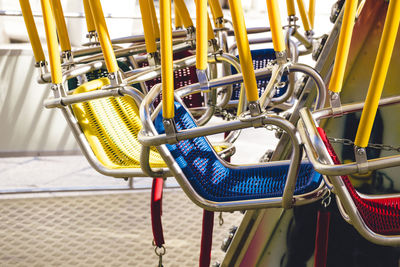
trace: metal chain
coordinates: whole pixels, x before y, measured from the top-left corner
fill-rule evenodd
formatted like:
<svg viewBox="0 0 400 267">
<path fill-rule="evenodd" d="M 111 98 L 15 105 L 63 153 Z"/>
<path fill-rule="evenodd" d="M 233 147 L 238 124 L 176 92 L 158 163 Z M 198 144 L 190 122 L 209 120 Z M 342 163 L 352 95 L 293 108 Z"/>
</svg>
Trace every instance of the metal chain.
<svg viewBox="0 0 400 267">
<path fill-rule="evenodd" d="M 395 151 L 400 152 L 400 146 L 396 146 L 383 144 L 378 144 L 368 143 L 367 149 L 368 148 L 372 148 L 380 150 L 391 151 Z M 337 143 L 345 145 L 349 145 L 353 146 L 354 144 L 354 142 L 352 140 L 343 138 L 336 138 L 330 137 L 328 138 L 331 143 Z"/>
</svg>

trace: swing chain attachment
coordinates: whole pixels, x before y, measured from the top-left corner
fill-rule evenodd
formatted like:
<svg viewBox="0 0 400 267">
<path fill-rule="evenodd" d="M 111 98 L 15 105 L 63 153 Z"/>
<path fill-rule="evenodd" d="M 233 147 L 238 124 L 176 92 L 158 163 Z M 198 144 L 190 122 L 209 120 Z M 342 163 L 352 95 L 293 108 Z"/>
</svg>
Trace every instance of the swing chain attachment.
<svg viewBox="0 0 400 267">
<path fill-rule="evenodd" d="M 328 190 L 326 194 L 324 196 L 321 201 L 322 206 L 325 208 L 327 208 L 331 203 L 332 198 L 331 195 L 331 190 Z"/>
<path fill-rule="evenodd" d="M 224 223 L 223 215 L 222 212 L 220 212 L 219 217 L 219 226 L 222 226 Z"/>
<path fill-rule="evenodd" d="M 153 240 L 153 245 L 155 246 L 154 251 L 155 249 L 155 253 L 159 258 L 159 262 L 158 267 L 163 267 L 162 260 L 163 255 L 167 254 L 166 253 L 166 250 L 164 246 L 165 245 L 161 245 L 160 247 L 155 245 L 154 241 Z"/>
<path fill-rule="evenodd" d="M 400 152 L 400 146 L 396 146 L 384 144 L 378 144 L 368 143 L 368 146 L 365 148 L 370 148 L 387 151 L 395 151 Z M 328 138 L 331 143 L 336 143 L 348 146 L 353 146 L 354 144 L 354 142 L 352 140 L 343 138 L 338 138 L 330 137 Z"/>
</svg>

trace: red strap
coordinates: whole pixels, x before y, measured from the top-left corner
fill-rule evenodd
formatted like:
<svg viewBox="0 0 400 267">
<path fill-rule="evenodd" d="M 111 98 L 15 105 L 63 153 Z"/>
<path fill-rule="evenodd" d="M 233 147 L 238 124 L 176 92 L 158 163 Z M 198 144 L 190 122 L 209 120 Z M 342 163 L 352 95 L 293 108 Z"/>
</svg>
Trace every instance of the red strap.
<svg viewBox="0 0 400 267">
<path fill-rule="evenodd" d="M 212 238 L 213 233 L 214 217 L 214 212 L 205 210 L 203 210 L 203 222 L 202 231 L 201 246 L 200 255 L 199 266 L 202 267 L 209 267 L 210 265 L 211 260 Z"/>
<path fill-rule="evenodd" d="M 329 233 L 330 217 L 331 213 L 328 211 L 323 210 L 319 210 L 318 212 L 317 219 L 317 223 L 315 243 L 314 267 L 325 267 L 327 258 Z"/>
<path fill-rule="evenodd" d="M 154 240 L 156 246 L 160 247 L 164 244 L 164 240 L 162 224 L 161 218 L 162 212 L 162 204 L 163 182 L 164 182 L 163 178 L 154 178 L 153 181 L 152 185 L 151 198 L 151 214 L 152 228 Z"/>
</svg>

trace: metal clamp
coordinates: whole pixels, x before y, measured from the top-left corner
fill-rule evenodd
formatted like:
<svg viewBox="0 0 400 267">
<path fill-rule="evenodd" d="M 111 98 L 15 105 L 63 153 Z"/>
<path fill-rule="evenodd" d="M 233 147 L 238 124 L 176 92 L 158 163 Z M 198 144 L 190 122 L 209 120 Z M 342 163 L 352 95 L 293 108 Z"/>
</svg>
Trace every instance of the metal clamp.
<svg viewBox="0 0 400 267">
<path fill-rule="evenodd" d="M 196 72 L 198 79 L 201 91 L 208 91 L 209 89 L 209 83 L 207 75 L 205 70 L 196 69 Z"/>
<path fill-rule="evenodd" d="M 369 172 L 368 167 L 368 161 L 366 151 L 366 149 L 362 147 L 354 146 L 354 152 L 359 174 L 366 174 Z"/>
<path fill-rule="evenodd" d="M 343 111 L 340 99 L 340 95 L 341 94 L 330 91 L 330 103 L 332 108 L 332 112 L 334 117 L 338 117 L 343 115 Z"/>
<path fill-rule="evenodd" d="M 166 142 L 169 144 L 174 144 L 178 142 L 179 141 L 177 138 L 177 131 L 175 122 L 173 118 L 169 119 L 163 119 L 163 123 L 166 135 Z"/>
</svg>

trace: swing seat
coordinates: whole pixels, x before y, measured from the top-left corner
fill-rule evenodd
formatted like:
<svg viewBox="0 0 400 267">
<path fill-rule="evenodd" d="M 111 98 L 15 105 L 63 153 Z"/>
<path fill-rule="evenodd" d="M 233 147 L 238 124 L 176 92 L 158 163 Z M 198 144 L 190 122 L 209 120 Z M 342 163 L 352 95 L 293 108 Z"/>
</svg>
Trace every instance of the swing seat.
<svg viewBox="0 0 400 267">
<path fill-rule="evenodd" d="M 267 67 L 268 62 L 276 59 L 275 52 L 273 49 L 259 49 L 257 50 L 251 50 L 251 54 L 253 62 L 253 66 L 255 70 Z M 264 92 L 271 77 L 266 78 L 257 80 L 257 84 L 259 96 Z M 283 95 L 287 91 L 288 87 L 288 77 L 289 76 L 285 75 L 281 77 L 281 81 L 286 83 L 284 87 L 279 89 L 275 94 L 274 97 L 279 97 Z M 241 87 L 241 83 L 232 84 L 233 88 L 231 100 L 239 100 L 240 96 Z M 231 67 L 231 73 L 236 74 L 237 72 L 235 68 Z M 236 57 L 239 58 L 239 56 Z"/>
<path fill-rule="evenodd" d="M 340 176 L 344 184 L 364 222 L 368 227 L 371 230 L 376 233 L 383 235 L 400 235 L 400 197 L 378 198 L 366 198 L 360 195 L 353 186 L 347 176 Z M 327 149 L 330 156 L 335 164 L 340 164 L 340 161 L 328 139 L 325 132 L 322 128 L 318 127 L 317 129 L 319 134 Z"/>
<path fill-rule="evenodd" d="M 90 146 L 101 165 L 108 169 L 135 169 L 141 171 L 140 162 L 140 157 L 141 145 L 138 140 L 138 134 L 142 127 L 140 119 L 138 105 L 131 96 L 122 96 L 120 97 L 110 97 L 93 100 L 72 105 L 73 112 Z M 73 95 L 97 90 L 110 83 L 109 78 L 101 78 L 84 84 L 75 89 Z M 153 146 L 150 150 L 149 164 L 153 168 L 165 168 L 166 164 Z M 222 151 L 228 148 L 227 144 L 215 146 L 216 151 Z M 143 172 L 140 176 L 146 176 Z"/>
<path fill-rule="evenodd" d="M 130 168 L 140 168 L 140 154 L 141 144 L 138 142 L 137 135 L 141 128 L 141 122 L 139 118 L 139 113 L 137 105 L 133 99 L 129 96 L 123 96 L 121 97 L 110 97 L 94 100 L 72 105 L 72 109 L 85 136 L 98 160 L 100 161 L 102 165 L 109 169 Z M 74 95 L 99 89 L 104 86 L 110 84 L 109 78 L 101 78 L 84 84 L 75 89 L 73 93 Z M 150 165 L 153 167 L 167 167 L 158 153 L 154 148 L 150 150 Z"/>
<path fill-rule="evenodd" d="M 184 140 L 174 144 L 168 144 L 160 147 L 159 151 L 164 158 L 173 158 L 175 162 L 168 164 L 179 183 L 180 178 L 189 182 L 190 186 L 189 192 L 194 192 L 209 203 L 225 203 L 239 201 L 252 201 L 267 202 L 269 198 L 276 208 L 280 206 L 279 200 L 282 196 L 289 167 L 289 161 L 281 161 L 271 165 L 235 166 L 221 160 L 216 154 L 205 137 L 199 137 L 191 139 Z M 321 175 L 314 171 L 312 165 L 308 163 L 302 163 L 300 169 L 296 184 L 295 191 L 296 195 L 306 194 L 315 191 L 320 187 L 322 180 Z M 175 115 L 174 119 L 178 131 L 195 128 L 197 126 L 193 118 L 186 108 L 181 103 L 175 102 Z M 158 114 L 154 124 L 156 131 L 160 134 L 164 133 L 164 127 L 162 121 L 162 114 Z M 225 208 L 211 208 L 200 201 L 195 197 L 191 199 L 199 205 L 208 209 L 223 210 Z M 166 146 L 168 152 L 164 151 Z M 236 208 L 229 208 L 234 211 Z M 248 208 L 253 208 L 250 204 Z M 178 170 L 175 166 L 179 166 Z M 181 184 L 184 189 L 186 187 Z M 188 194 L 190 198 L 192 194 Z"/>
</svg>

